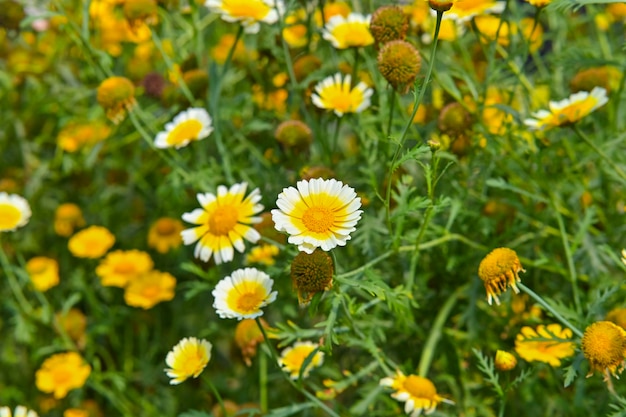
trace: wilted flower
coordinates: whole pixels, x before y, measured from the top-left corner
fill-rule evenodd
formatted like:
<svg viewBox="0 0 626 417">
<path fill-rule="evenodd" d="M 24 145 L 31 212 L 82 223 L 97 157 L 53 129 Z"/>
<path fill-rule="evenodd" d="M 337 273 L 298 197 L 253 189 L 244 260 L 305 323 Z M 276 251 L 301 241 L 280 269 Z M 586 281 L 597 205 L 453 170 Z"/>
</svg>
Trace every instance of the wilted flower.
<svg viewBox="0 0 626 417">
<path fill-rule="evenodd" d="M 313 142 L 313 136 L 311 128 L 306 124 L 299 120 L 289 120 L 281 123 L 276 129 L 274 133 L 274 136 L 278 142 L 286 148 L 297 150 L 304 150 Z"/>
<path fill-rule="evenodd" d="M 370 31 L 377 43 L 382 44 L 395 40 L 404 40 L 409 27 L 409 21 L 408 17 L 400 6 L 394 5 L 380 6 L 372 15 L 370 23 Z"/>
<path fill-rule="evenodd" d="M 136 104 L 134 96 L 135 91 L 133 83 L 125 77 L 111 77 L 104 80 L 99 86 L 97 90 L 97 101 L 104 109 L 108 118 L 114 123 L 118 124 L 124 119 L 126 112 L 131 110 Z"/>
<path fill-rule="evenodd" d="M 251 366 L 252 362 L 251 359 L 256 355 L 257 349 L 257 345 L 264 340 L 263 334 L 257 324 L 256 320 L 252 319 L 242 319 L 236 326 L 234 339 L 237 345 L 240 349 L 244 360 L 247 366 Z M 264 329 L 269 329 L 269 325 L 261 317 L 260 322 Z"/>
<path fill-rule="evenodd" d="M 40 391 L 47 393 L 52 393 L 56 399 L 64 398 L 70 390 L 82 387 L 89 376 L 91 372 L 91 366 L 85 363 L 82 357 L 77 352 L 67 352 L 53 355 L 45 360 L 35 374 L 36 379 L 35 384 Z"/>
<path fill-rule="evenodd" d="M 184 338 L 166 355 L 166 363 L 169 368 L 165 369 L 167 376 L 171 378 L 170 385 L 180 384 L 190 377 L 197 378 L 202 372 L 210 360 L 211 356 L 212 344 L 204 339 L 198 339 L 193 336 L 188 338 Z"/>
<path fill-rule="evenodd" d="M 212 293 L 214 300 L 213 306 L 220 318 L 252 319 L 263 315 L 262 307 L 267 306 L 275 300 L 277 295 L 276 291 L 271 292 L 274 281 L 265 273 L 254 268 L 246 268 L 233 271 L 232 274 L 219 281 Z"/>
<path fill-rule="evenodd" d="M 311 255 L 304 252 L 299 252 L 292 262 L 291 267 L 291 277 L 293 285 L 297 292 L 300 305 L 307 304 L 316 293 L 326 291 L 332 287 L 332 280 L 334 272 L 334 265 L 331 256 L 322 250 L 316 249 Z"/>
<path fill-rule="evenodd" d="M 518 275 L 520 271 L 525 272 L 515 252 L 508 248 L 497 248 L 488 254 L 481 262 L 479 266 L 478 273 L 479 277 L 484 283 L 486 289 L 488 302 L 491 305 L 494 298 L 498 306 L 500 303 L 498 296 L 510 286 L 516 293 L 519 293 L 516 283 L 521 281 Z"/>
<path fill-rule="evenodd" d="M 591 324 L 585 330 L 582 339 L 581 346 L 584 356 L 589 362 L 591 368 L 588 377 L 592 375 L 595 370 L 603 373 L 607 372 L 617 377 L 624 369 L 626 365 L 626 331 L 622 328 L 611 322 L 607 321 L 600 321 Z"/>
<path fill-rule="evenodd" d="M 379 52 L 377 60 L 379 70 L 383 76 L 396 90 L 402 94 L 406 94 L 418 75 L 421 67 L 421 58 L 418 51 L 409 43 L 403 40 L 395 40 L 387 43 L 382 46 Z"/>
<path fill-rule="evenodd" d="M 283 370 L 290 374 L 290 378 L 295 380 L 299 378 L 300 372 L 302 372 L 302 377 L 306 378 L 314 367 L 318 367 L 323 364 L 324 354 L 323 352 L 319 351 L 319 345 L 308 341 L 304 342 L 295 342 L 292 346 L 287 348 L 282 351 L 281 356 L 278 361 Z M 313 356 L 306 368 L 302 370 L 305 361 L 312 353 Z"/>
</svg>

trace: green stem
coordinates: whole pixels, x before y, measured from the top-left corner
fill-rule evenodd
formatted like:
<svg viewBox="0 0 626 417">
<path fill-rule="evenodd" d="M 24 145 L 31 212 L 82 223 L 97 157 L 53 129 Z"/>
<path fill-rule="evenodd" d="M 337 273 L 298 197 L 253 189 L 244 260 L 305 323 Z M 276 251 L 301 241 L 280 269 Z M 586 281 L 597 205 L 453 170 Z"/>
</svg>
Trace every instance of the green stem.
<svg viewBox="0 0 626 417">
<path fill-rule="evenodd" d="M 560 235 L 566 256 L 573 296 L 577 313 L 581 315 L 582 311 L 577 283 L 577 274 L 568 240 L 567 232 L 565 229 L 564 223 L 554 198 L 552 198 L 552 204 L 555 208 L 554 212 L 559 226 Z"/>
<path fill-rule="evenodd" d="M 260 403 L 260 407 L 262 414 L 266 414 L 268 411 L 268 395 L 267 384 L 268 380 L 267 375 L 267 359 L 266 355 L 261 354 L 259 357 L 259 377 Z"/>
<path fill-rule="evenodd" d="M 161 41 L 158 35 L 155 30 L 151 30 L 152 39 L 155 45 L 159 51 L 168 69 L 171 73 L 175 75 L 176 80 L 179 84 L 182 91 L 189 103 L 193 105 L 195 100 L 191 92 L 183 79 L 182 74 L 174 68 L 174 64 L 166 53 L 164 49 Z"/>
<path fill-rule="evenodd" d="M 219 392 L 213 383 L 210 377 L 207 373 L 203 373 L 203 381 L 205 381 L 208 385 L 211 391 L 212 391 L 220 406 L 221 411 L 223 416 L 227 416 L 226 410 L 225 407 L 224 402 Z"/>
<path fill-rule="evenodd" d="M 521 283 L 516 283 L 517 287 L 526 293 L 549 312 L 558 320 L 564 325 L 572 330 L 573 333 L 582 338 L 583 334 L 579 329 L 572 324 L 555 310 L 545 301 L 537 294 L 523 284 Z"/>
<path fill-rule="evenodd" d="M 619 166 L 615 163 L 611 157 L 610 157 L 600 148 L 583 133 L 579 128 L 575 122 L 571 126 L 575 133 L 595 151 L 604 161 L 612 167 L 617 175 L 626 183 L 626 175 Z"/>
<path fill-rule="evenodd" d="M 330 166 L 332 166 L 333 155 L 335 154 L 337 148 L 339 135 L 341 124 L 343 120 L 343 117 L 341 117 L 336 120 L 335 127 L 332 139 L 331 150 L 329 156 L 328 154 L 329 162 Z"/>
<path fill-rule="evenodd" d="M 312 394 L 300 387 L 284 372 L 282 372 L 285 379 L 298 391 L 322 409 L 329 415 L 334 417 L 338 417 L 340 416 L 336 413 L 325 404 Z M 255 320 L 262 334 L 268 348 L 271 356 L 275 364 L 279 364 L 279 358 L 277 353 L 274 347 L 271 343 L 268 337 L 265 329 L 261 323 L 258 317 Z"/>
<path fill-rule="evenodd" d="M 0 262 L 4 271 L 6 272 L 7 280 L 12 291 L 15 297 L 22 312 L 29 316 L 33 316 L 34 309 L 25 297 L 17 278 L 14 273 L 12 265 L 11 265 L 2 245 L 2 243 L 0 240 Z"/>
<path fill-rule="evenodd" d="M 452 293 L 437 315 L 433 324 L 430 330 L 429 336 L 423 348 L 418 367 L 418 375 L 423 377 L 427 376 L 435 352 L 436 346 L 441 337 L 443 327 L 447 319 L 461 294 L 466 290 L 468 285 L 459 286 L 453 294 Z"/>
</svg>

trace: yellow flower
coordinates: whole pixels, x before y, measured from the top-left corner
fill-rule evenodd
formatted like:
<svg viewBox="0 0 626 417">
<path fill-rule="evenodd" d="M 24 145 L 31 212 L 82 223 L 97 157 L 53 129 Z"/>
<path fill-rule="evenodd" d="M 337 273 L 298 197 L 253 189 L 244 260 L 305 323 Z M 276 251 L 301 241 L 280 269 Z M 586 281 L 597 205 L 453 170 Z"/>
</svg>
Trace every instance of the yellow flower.
<svg viewBox="0 0 626 417">
<path fill-rule="evenodd" d="M 134 86 L 131 81 L 124 77 L 109 77 L 100 84 L 97 90 L 97 101 L 104 109 L 108 118 L 115 124 L 119 124 L 124 118 L 127 110 L 131 110 L 136 104 L 134 96 Z"/>
<path fill-rule="evenodd" d="M 314 19 L 317 26 L 321 28 L 325 25 L 323 24 L 327 22 L 333 17 L 339 15 L 346 19 L 351 12 L 351 6 L 347 3 L 341 1 L 331 2 L 324 2 L 323 11 L 323 17 L 318 7 L 315 10 Z"/>
<path fill-rule="evenodd" d="M 102 226 L 91 226 L 73 235 L 69 240 L 68 247 L 71 252 L 75 257 L 96 259 L 102 256 L 112 247 L 115 242 L 115 236 Z"/>
<path fill-rule="evenodd" d="M 549 101 L 549 110 L 540 110 L 533 114 L 531 119 L 527 119 L 523 122 L 532 129 L 546 129 L 554 127 L 569 125 L 578 121 L 600 107 L 609 102 L 605 88 L 595 87 L 589 92 L 581 91 L 572 95 L 568 98 L 557 102 L 553 101 Z"/>
<path fill-rule="evenodd" d="M 166 363 L 169 368 L 165 369 L 167 376 L 171 378 L 170 385 L 180 384 L 190 377 L 197 378 L 202 372 L 211 358 L 211 354 L 212 344 L 204 339 L 198 339 L 193 336 L 188 338 L 184 338 L 166 355 Z"/>
<path fill-rule="evenodd" d="M 305 46 L 309 41 L 308 32 L 306 24 L 307 15 L 305 9 L 299 9 L 291 13 L 285 18 L 285 26 L 282 32 L 282 35 L 286 43 L 293 48 L 299 48 Z"/>
<path fill-rule="evenodd" d="M 70 390 L 80 388 L 84 385 L 91 372 L 91 366 L 83 362 L 83 358 L 77 352 L 67 352 L 53 355 L 45 360 L 36 372 L 36 385 L 39 390 L 45 393 L 52 393 L 56 399 L 64 398 Z"/>
<path fill-rule="evenodd" d="M 110 253 L 102 260 L 96 269 L 96 273 L 100 279 L 103 286 L 113 286 L 123 288 L 136 278 L 152 270 L 153 266 L 153 262 L 149 254 L 145 252 L 137 250 L 132 250 L 126 251 L 118 250 Z"/>
<path fill-rule="evenodd" d="M 30 259 L 26 264 L 26 270 L 34 287 L 39 291 L 44 292 L 59 284 L 59 266 L 57 260 L 46 257 L 39 256 Z"/>
<path fill-rule="evenodd" d="M 175 293 L 176 279 L 170 273 L 153 270 L 131 280 L 125 288 L 124 299 L 127 305 L 135 307 L 139 307 L 145 310 L 149 309 L 163 301 L 168 301 L 174 298 Z"/>
<path fill-rule="evenodd" d="M 494 0 L 452 0 L 452 6 L 448 12 L 444 14 L 444 19 L 453 19 L 459 22 L 464 22 L 469 20 L 475 16 L 491 13 L 500 13 L 504 10 L 506 2 Z"/>
<path fill-rule="evenodd" d="M 58 324 L 72 340 L 76 343 L 79 348 L 84 348 L 86 341 L 86 334 L 85 334 L 87 323 L 87 318 L 81 311 L 75 308 L 71 308 L 70 310 L 64 313 L 58 312 L 60 313 L 55 314 L 55 320 Z"/>
<path fill-rule="evenodd" d="M 34 410 L 30 410 L 23 406 L 17 406 L 12 415 L 10 407 L 0 407 L 0 417 L 40 417 Z"/>
<path fill-rule="evenodd" d="M 611 322 L 607 321 L 600 321 L 592 324 L 586 328 L 582 338 L 581 346 L 584 356 L 589 362 L 591 368 L 588 377 L 592 375 L 595 370 L 605 373 L 610 372 L 614 377 L 621 373 L 626 365 L 626 331 L 622 328 Z"/>
<path fill-rule="evenodd" d="M 213 306 L 220 318 L 254 319 L 263 315 L 262 308 L 273 302 L 276 298 L 277 292 L 272 290 L 274 281 L 265 273 L 254 268 L 246 268 L 233 271 L 232 274 L 219 281 L 212 293 L 214 300 Z"/>
<path fill-rule="evenodd" d="M 245 182 L 233 185 L 229 190 L 223 185 L 218 186 L 217 195 L 210 193 L 198 194 L 197 199 L 202 207 L 182 215 L 183 220 L 199 226 L 184 230 L 180 233 L 186 246 L 198 241 L 194 251 L 194 256 L 206 262 L 214 255 L 216 264 L 233 261 L 234 248 L 241 252 L 245 251 L 244 238 L 254 244 L 260 239 L 260 235 L 250 224 L 259 222 L 260 218 L 253 216 L 263 210 L 263 206 L 257 203 L 262 199 L 258 188 L 245 197 L 247 185 Z"/>
<path fill-rule="evenodd" d="M 370 106 L 370 98 L 373 94 L 373 90 L 367 87 L 365 83 L 360 82 L 353 88 L 351 88 L 351 76 L 347 75 L 343 79 L 341 73 L 337 73 L 333 76 L 330 76 L 324 79 L 315 86 L 315 92 L 311 97 L 313 104 L 320 108 L 334 111 L 337 116 L 341 117 L 345 113 L 359 113 Z"/>
<path fill-rule="evenodd" d="M 543 7 L 547 5 L 552 1 L 550 0 L 526 0 L 528 3 L 534 6 L 539 8 Z"/>
<path fill-rule="evenodd" d="M 182 245 L 182 238 L 180 233 L 185 229 L 181 221 L 177 219 L 166 217 L 161 217 L 150 227 L 148 234 L 148 246 L 163 254 Z"/>
<path fill-rule="evenodd" d="M 513 369 L 517 364 L 517 360 L 514 355 L 508 352 L 500 350 L 497 350 L 494 363 L 496 368 L 501 371 L 508 371 Z"/>
<path fill-rule="evenodd" d="M 71 236 L 74 232 L 75 228 L 83 227 L 86 224 L 80 207 L 72 203 L 65 203 L 58 206 L 55 212 L 54 225 L 55 232 L 60 236 L 65 237 Z"/>
<path fill-rule="evenodd" d="M 88 411 L 76 408 L 72 408 L 64 411 L 63 416 L 64 417 L 89 417 L 89 415 Z"/>
<path fill-rule="evenodd" d="M 374 43 L 374 39 L 369 29 L 371 15 L 365 15 L 358 13 L 351 13 L 345 18 L 341 15 L 335 15 L 327 21 L 322 33 L 323 38 L 329 41 L 336 49 L 344 49 L 352 47 L 361 47 L 370 45 Z"/>
<path fill-rule="evenodd" d="M 25 226 L 28 222 L 31 216 L 31 210 L 27 200 L 20 196 L 15 194 L 9 194 L 5 192 L 0 192 L 0 232 L 13 231 L 20 227 Z"/>
<path fill-rule="evenodd" d="M 438 405 L 443 402 L 453 404 L 453 402 L 438 395 L 435 386 L 429 379 L 412 374 L 405 376 L 399 369 L 394 377 L 387 377 L 380 380 L 380 385 L 391 388 L 396 391 L 390 395 L 392 398 L 405 403 L 404 412 L 412 417 L 418 417 L 422 412 L 426 415 L 433 413 Z"/>
<path fill-rule="evenodd" d="M 57 143 L 60 148 L 67 152 L 75 152 L 84 147 L 93 145 L 106 139 L 110 133 L 110 127 L 99 121 L 94 121 L 90 122 L 71 122 L 64 126 L 57 136 Z"/>
<path fill-rule="evenodd" d="M 274 257 L 278 255 L 279 249 L 277 246 L 269 244 L 262 244 L 251 249 L 250 253 L 247 255 L 246 260 L 249 263 L 257 263 L 262 264 L 268 266 L 274 265 L 275 261 Z"/>
<path fill-rule="evenodd" d="M 562 339 L 569 339 L 573 336 L 571 330 L 567 328 L 563 328 L 558 324 L 550 324 L 548 325 L 539 325 L 536 329 L 526 326 L 522 328 L 516 337 L 515 346 L 515 350 L 520 357 L 528 362 L 537 361 L 547 363 L 554 367 L 561 366 L 561 359 L 571 357 L 575 351 L 575 343 Z"/>
<path fill-rule="evenodd" d="M 257 345 L 264 340 L 263 335 L 257 324 L 256 320 L 252 319 L 244 319 L 237 324 L 234 338 L 237 345 L 240 349 L 244 360 L 247 366 L 251 366 L 252 362 L 251 359 L 256 356 L 257 349 Z M 264 329 L 269 329 L 269 325 L 261 317 L 260 322 Z"/>
<path fill-rule="evenodd" d="M 607 322 L 608 321 L 612 322 L 616 324 L 626 330 L 626 308 L 616 308 L 607 313 L 605 318 Z"/>
<path fill-rule="evenodd" d="M 282 351 L 281 356 L 278 361 L 283 371 L 289 373 L 291 379 L 296 380 L 299 378 L 300 372 L 302 372 L 302 377 L 306 378 L 314 367 L 319 367 L 323 364 L 324 354 L 323 352 L 319 351 L 319 345 L 308 341 L 304 342 L 295 342 L 292 346 L 287 348 Z M 314 355 L 305 369 L 302 370 L 305 360 L 312 354 Z M 313 354 L 313 353 L 316 349 L 318 351 Z"/>
<path fill-rule="evenodd" d="M 227 33 L 220 37 L 216 46 L 211 49 L 211 57 L 219 64 L 224 64 L 230 51 L 235 43 L 236 38 L 235 34 Z M 257 59 L 258 52 L 253 50 L 248 50 L 243 42 L 237 42 L 231 59 L 235 62 L 239 62 L 248 60 L 253 61 Z"/>
<path fill-rule="evenodd" d="M 337 246 L 345 246 L 347 241 L 351 239 L 350 233 L 356 230 L 355 226 L 361 216 L 361 200 L 357 196 L 354 189 L 334 179 L 325 180 L 321 178 L 299 181 L 296 188 L 292 187 L 286 188 L 279 194 L 276 204 L 278 208 L 271 211 L 273 220 L 278 231 L 283 231 L 289 234 L 288 242 L 297 245 L 299 250 L 311 254 L 318 247 L 325 251 L 329 251 Z"/>
<path fill-rule="evenodd" d="M 285 7 L 282 0 L 206 0 L 205 5 L 211 12 L 220 14 L 223 20 L 229 22 L 240 22 L 243 26 L 246 33 L 254 34 L 259 32 L 261 22 L 268 24 L 275 24 L 278 20 L 279 16 L 284 14 Z"/>
<path fill-rule="evenodd" d="M 210 135 L 213 130 L 212 123 L 212 119 L 207 111 L 203 108 L 190 108 L 176 115 L 173 120 L 165 125 L 165 131 L 159 132 L 156 137 L 154 143 L 157 148 L 167 148 L 174 147 L 177 149 L 186 146 L 193 141 L 198 141 L 203 139 Z"/>
<path fill-rule="evenodd" d="M 479 266 L 478 273 L 479 277 L 484 283 L 486 289 L 488 302 L 491 305 L 494 298 L 498 306 L 500 303 L 498 296 L 510 286 L 516 293 L 519 293 L 516 283 L 521 281 L 518 275 L 520 271 L 525 272 L 515 252 L 508 248 L 497 248 L 490 252 L 481 262 Z"/>
</svg>

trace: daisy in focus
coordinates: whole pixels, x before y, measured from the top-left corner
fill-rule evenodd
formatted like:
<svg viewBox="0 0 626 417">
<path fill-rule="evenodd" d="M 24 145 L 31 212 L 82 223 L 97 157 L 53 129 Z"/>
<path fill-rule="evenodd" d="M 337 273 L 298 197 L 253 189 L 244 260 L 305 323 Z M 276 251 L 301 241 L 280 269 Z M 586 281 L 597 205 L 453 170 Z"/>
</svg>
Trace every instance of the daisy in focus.
<svg viewBox="0 0 626 417">
<path fill-rule="evenodd" d="M 209 136 L 213 130 L 212 125 L 212 120 L 208 112 L 203 108 L 190 108 L 180 113 L 169 123 L 165 124 L 165 130 L 157 134 L 154 144 L 158 148 L 167 148 L 174 147 L 177 149 L 187 146 L 191 141 L 198 141 Z"/>
<path fill-rule="evenodd" d="M 479 266 L 478 273 L 479 277 L 484 283 L 487 294 L 488 302 L 490 306 L 495 299 L 497 305 L 500 305 L 499 295 L 509 287 L 513 289 L 516 294 L 520 292 L 516 284 L 521 281 L 518 274 L 520 271 L 525 272 L 517 256 L 516 252 L 508 248 L 497 248 L 490 252 L 481 262 Z"/>
<path fill-rule="evenodd" d="M 0 417 L 39 417 L 37 413 L 33 410 L 29 410 L 23 406 L 17 406 L 12 415 L 10 407 L 0 407 Z"/>
<path fill-rule="evenodd" d="M 13 231 L 20 227 L 25 226 L 28 222 L 31 216 L 31 210 L 27 200 L 20 196 L 15 194 L 9 194 L 5 192 L 0 192 L 0 232 Z"/>
<path fill-rule="evenodd" d="M 254 190 L 245 198 L 247 183 L 234 184 L 229 190 L 223 185 L 218 186 L 217 196 L 211 193 L 198 194 L 197 199 L 202 207 L 183 214 L 182 219 L 198 226 L 181 231 L 184 244 L 189 245 L 197 241 L 193 256 L 207 263 L 214 254 L 215 264 L 233 261 L 235 247 L 241 254 L 245 249 L 244 238 L 254 244 L 260 239 L 260 235 L 250 224 L 260 222 L 261 218 L 253 216 L 263 211 L 263 206 L 257 203 L 262 199 L 258 188 Z"/>
<path fill-rule="evenodd" d="M 232 274 L 219 281 L 212 293 L 214 300 L 213 306 L 220 318 L 253 319 L 263 315 L 262 308 L 273 302 L 276 298 L 277 292 L 272 290 L 274 281 L 265 273 L 254 268 L 236 269 Z"/>
<path fill-rule="evenodd" d="M 539 325 L 536 329 L 526 326 L 522 328 L 515 341 L 515 350 L 520 357 L 529 362 L 538 361 L 546 363 L 554 367 L 561 367 L 561 359 L 567 358 L 573 356 L 575 352 L 575 343 L 568 341 L 572 336 L 572 331 L 568 328 L 562 328 L 560 324 L 551 324 L 547 325 Z"/>
<path fill-rule="evenodd" d="M 329 19 L 324 28 L 322 34 L 323 38 L 329 41 L 336 49 L 344 49 L 352 47 L 359 47 L 371 45 L 375 42 L 369 28 L 371 19 L 371 15 L 365 15 L 358 13 L 351 13 L 346 17 L 339 14 L 334 16 Z"/>
<path fill-rule="evenodd" d="M 532 118 L 524 120 L 524 123 L 532 129 L 548 129 L 554 127 L 569 125 L 578 121 L 592 112 L 601 107 L 608 102 L 607 91 L 601 87 L 595 87 L 589 92 L 581 91 L 571 95 L 570 97 L 557 102 L 553 101 L 549 101 L 549 110 L 540 110 L 532 114 Z"/>
<path fill-rule="evenodd" d="M 319 345 L 308 341 L 306 342 L 296 342 L 290 347 L 283 350 L 279 359 L 279 364 L 284 371 L 290 374 L 290 378 L 293 380 L 298 380 L 302 368 L 306 359 L 313 354 L 313 356 L 307 366 L 302 372 L 302 377 L 306 378 L 314 367 L 320 367 L 323 363 L 324 353 L 318 350 L 314 355 L 313 352 L 320 347 Z"/>
<path fill-rule="evenodd" d="M 166 363 L 169 368 L 165 369 L 167 376 L 171 378 L 170 384 L 175 385 L 180 384 L 190 377 L 197 378 L 202 372 L 211 358 L 211 354 L 212 344 L 204 339 L 198 339 L 193 336 L 188 338 L 184 338 L 166 355 Z"/>
<path fill-rule="evenodd" d="M 296 182 L 296 187 L 285 188 L 279 195 L 276 203 L 278 208 L 271 211 L 276 230 L 289 233 L 288 243 L 298 245 L 299 250 L 311 254 L 318 247 L 325 251 L 329 251 L 337 246 L 345 246 L 347 241 L 351 238 L 350 233 L 356 230 L 355 225 L 361 217 L 361 200 L 357 195 L 354 189 L 334 179 L 325 180 L 321 178 Z"/>
<path fill-rule="evenodd" d="M 389 387 L 396 391 L 390 396 L 398 401 L 405 403 L 404 412 L 412 417 L 417 417 L 423 413 L 426 415 L 433 413 L 438 405 L 443 402 L 450 404 L 455 403 L 438 395 L 435 386 L 429 379 L 412 374 L 407 376 L 400 371 L 398 371 L 394 377 L 387 377 L 380 380 L 380 386 Z"/>
<path fill-rule="evenodd" d="M 502 13 L 504 10 L 506 2 L 493 0 L 453 0 L 448 3 L 453 3 L 451 7 L 443 16 L 444 19 L 453 19 L 459 23 L 471 20 L 473 17 L 490 13 Z"/>
<path fill-rule="evenodd" d="M 243 25 L 245 33 L 254 34 L 259 32 L 260 28 L 260 22 L 268 24 L 275 24 L 279 18 L 279 12 L 282 16 L 285 8 L 282 0 L 206 0 L 205 5 L 211 12 L 219 14 L 224 21 L 231 22 L 239 22 Z"/>
<path fill-rule="evenodd" d="M 341 72 L 324 79 L 315 86 L 315 92 L 311 97 L 313 104 L 322 109 L 333 110 L 337 116 L 341 117 L 345 113 L 359 113 L 369 107 L 371 102 L 370 99 L 374 91 L 361 81 L 353 89 L 351 86 L 351 76 L 347 75 L 343 79 Z"/>
</svg>

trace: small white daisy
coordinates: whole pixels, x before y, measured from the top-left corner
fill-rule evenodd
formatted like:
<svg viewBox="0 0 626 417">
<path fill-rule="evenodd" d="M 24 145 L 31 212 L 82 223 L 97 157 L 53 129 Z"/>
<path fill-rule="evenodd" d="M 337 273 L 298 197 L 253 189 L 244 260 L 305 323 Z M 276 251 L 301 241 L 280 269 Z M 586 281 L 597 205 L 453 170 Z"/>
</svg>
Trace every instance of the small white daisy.
<svg viewBox="0 0 626 417">
<path fill-rule="evenodd" d="M 202 372 L 211 358 L 211 354 L 212 344 L 204 339 L 198 339 L 193 336 L 188 338 L 184 338 L 166 355 L 166 363 L 169 368 L 165 369 L 167 376 L 171 378 L 170 384 L 175 385 L 181 383 L 190 377 L 197 378 Z"/>
<path fill-rule="evenodd" d="M 25 226 L 28 222 L 32 213 L 28 201 L 19 195 L 13 194 L 9 194 L 5 192 L 0 192 L 0 232 L 13 231 L 20 227 Z"/>
<path fill-rule="evenodd" d="M 370 98 L 374 91 L 361 81 L 353 88 L 351 88 L 351 76 L 347 75 L 342 80 L 342 74 L 338 73 L 324 79 L 315 86 L 315 92 L 311 97 L 313 104 L 320 108 L 334 111 L 337 116 L 341 117 L 345 113 L 359 113 L 369 107 L 371 103 Z"/>
<path fill-rule="evenodd" d="M 369 28 L 371 19 L 371 15 L 365 15 L 358 13 L 350 13 L 346 18 L 339 14 L 331 17 L 326 24 L 322 33 L 323 38 L 329 41 L 336 49 L 345 49 L 351 47 L 359 47 L 371 45 L 375 42 Z"/>
<path fill-rule="evenodd" d="M 154 144 L 158 148 L 165 148 L 174 147 L 178 149 L 187 145 L 192 141 L 197 141 L 205 138 L 209 136 L 213 130 L 212 125 L 212 119 L 207 111 L 203 108 L 190 108 L 178 114 L 171 122 L 165 124 L 165 130 L 157 134 Z"/>
<path fill-rule="evenodd" d="M 220 318 L 252 319 L 263 315 L 262 307 L 272 303 L 276 298 L 277 294 L 276 290 L 272 292 L 273 280 L 265 273 L 254 268 L 236 269 L 232 274 L 219 281 L 212 293 L 214 300 L 213 306 Z"/>
<path fill-rule="evenodd" d="M 207 0 L 204 5 L 212 12 L 219 14 L 224 21 L 231 22 L 240 22 L 244 27 L 245 33 L 254 34 L 258 33 L 260 29 L 259 21 L 268 24 L 275 24 L 278 20 L 279 16 L 284 14 L 285 7 L 282 0 Z"/>
</svg>

